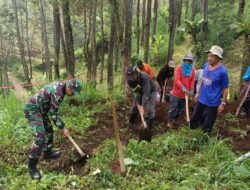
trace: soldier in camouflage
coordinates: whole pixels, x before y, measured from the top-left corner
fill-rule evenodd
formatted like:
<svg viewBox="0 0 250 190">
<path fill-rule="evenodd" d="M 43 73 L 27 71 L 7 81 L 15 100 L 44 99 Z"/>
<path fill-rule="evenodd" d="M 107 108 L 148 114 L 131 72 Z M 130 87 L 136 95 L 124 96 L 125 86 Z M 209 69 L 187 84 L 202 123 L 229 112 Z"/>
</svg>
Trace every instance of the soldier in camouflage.
<svg viewBox="0 0 250 190">
<path fill-rule="evenodd" d="M 76 79 L 72 79 L 65 82 L 56 82 L 49 85 L 40 90 L 38 94 L 34 95 L 25 106 L 24 112 L 26 117 L 33 132 L 33 137 L 34 135 L 32 146 L 29 155 L 29 161 L 28 168 L 32 179 L 41 179 L 41 174 L 36 168 L 39 158 L 43 150 L 44 155 L 43 158 L 46 159 L 54 159 L 60 157 L 61 153 L 52 149 L 53 141 L 53 130 L 52 125 L 50 121 L 49 116 L 57 127 L 62 130 L 62 134 L 66 137 L 70 134 L 64 123 L 58 114 L 59 105 L 63 100 L 64 96 L 66 95 L 70 96 L 79 94 L 82 88 L 82 85 L 80 81 Z"/>
</svg>

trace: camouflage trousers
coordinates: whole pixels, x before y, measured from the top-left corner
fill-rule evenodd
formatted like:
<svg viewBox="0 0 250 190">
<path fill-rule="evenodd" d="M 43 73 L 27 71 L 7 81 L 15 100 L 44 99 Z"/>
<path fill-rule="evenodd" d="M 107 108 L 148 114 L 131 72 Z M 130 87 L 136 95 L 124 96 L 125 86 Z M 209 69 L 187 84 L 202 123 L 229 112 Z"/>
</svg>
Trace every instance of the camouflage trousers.
<svg viewBox="0 0 250 190">
<path fill-rule="evenodd" d="M 27 119 L 32 130 L 33 134 L 33 141 L 30 152 L 29 153 L 29 158 L 32 158 L 39 159 L 40 155 L 41 155 L 42 151 L 48 151 L 52 149 L 53 141 L 53 128 L 50 120 L 48 116 L 49 115 L 44 115 L 38 112 L 28 111 L 30 112 L 25 111 L 25 116 Z"/>
</svg>

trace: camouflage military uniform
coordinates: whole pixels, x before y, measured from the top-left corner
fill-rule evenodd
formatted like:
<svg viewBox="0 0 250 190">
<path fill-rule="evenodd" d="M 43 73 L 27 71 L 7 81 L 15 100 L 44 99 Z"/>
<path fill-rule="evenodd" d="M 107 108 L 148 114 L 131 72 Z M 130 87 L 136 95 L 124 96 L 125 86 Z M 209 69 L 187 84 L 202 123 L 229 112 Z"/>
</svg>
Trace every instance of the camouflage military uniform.
<svg viewBox="0 0 250 190">
<path fill-rule="evenodd" d="M 47 151 L 52 150 L 53 138 L 53 130 L 52 125 L 48 116 L 49 115 L 55 124 L 59 129 L 63 129 L 65 125 L 64 124 L 58 113 L 59 106 L 63 99 L 66 93 L 66 82 L 56 82 L 41 89 L 39 93 L 33 96 L 26 105 L 24 110 L 25 116 L 28 120 L 29 124 L 32 129 L 34 137 L 30 153 L 28 157 L 37 159 L 40 157 L 42 150 Z"/>
</svg>

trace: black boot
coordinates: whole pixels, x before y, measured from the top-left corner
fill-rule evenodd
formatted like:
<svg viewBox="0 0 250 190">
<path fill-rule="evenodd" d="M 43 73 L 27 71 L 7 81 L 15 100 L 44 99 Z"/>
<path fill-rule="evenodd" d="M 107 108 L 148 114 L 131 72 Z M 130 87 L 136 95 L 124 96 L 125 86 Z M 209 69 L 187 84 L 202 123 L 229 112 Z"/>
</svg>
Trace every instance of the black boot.
<svg viewBox="0 0 250 190">
<path fill-rule="evenodd" d="M 151 131 L 153 127 L 153 119 L 146 118 L 145 121 L 146 119 L 147 126 L 145 138 L 146 141 L 151 142 L 152 138 L 152 131 Z"/>
<path fill-rule="evenodd" d="M 43 159 L 47 159 L 45 160 L 52 159 L 56 159 L 60 157 L 61 153 L 60 151 L 54 150 L 47 150 L 49 151 L 44 151 L 44 154 Z"/>
<path fill-rule="evenodd" d="M 153 127 L 153 119 L 148 119 L 147 122 L 148 127 L 151 131 Z"/>
<path fill-rule="evenodd" d="M 40 173 L 36 168 L 38 161 L 38 159 L 30 158 L 29 157 L 28 169 L 32 179 L 35 180 L 40 180 L 42 177 Z"/>
</svg>

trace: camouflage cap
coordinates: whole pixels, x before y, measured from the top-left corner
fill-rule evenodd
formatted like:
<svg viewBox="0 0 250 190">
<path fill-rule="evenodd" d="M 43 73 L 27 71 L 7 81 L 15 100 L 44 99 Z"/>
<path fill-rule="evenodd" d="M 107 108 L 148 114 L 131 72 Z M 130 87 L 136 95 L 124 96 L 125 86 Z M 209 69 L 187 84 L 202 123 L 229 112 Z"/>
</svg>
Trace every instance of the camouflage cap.
<svg viewBox="0 0 250 190">
<path fill-rule="evenodd" d="M 75 78 L 72 79 L 67 81 L 66 84 L 70 90 L 72 90 L 74 93 L 74 95 L 79 95 L 82 89 L 82 82 L 79 80 Z"/>
</svg>

